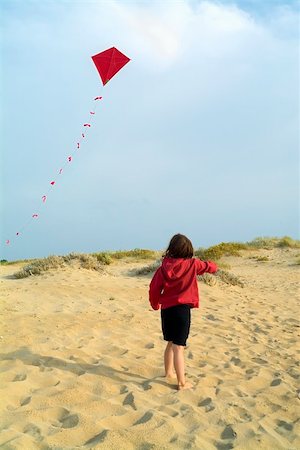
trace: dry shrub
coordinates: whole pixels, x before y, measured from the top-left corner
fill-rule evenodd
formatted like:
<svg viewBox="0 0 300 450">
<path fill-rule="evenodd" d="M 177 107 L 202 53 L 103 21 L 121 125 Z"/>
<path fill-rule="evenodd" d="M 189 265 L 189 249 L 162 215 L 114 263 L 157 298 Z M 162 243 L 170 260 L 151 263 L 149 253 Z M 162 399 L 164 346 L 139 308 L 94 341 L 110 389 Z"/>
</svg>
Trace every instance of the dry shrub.
<svg viewBox="0 0 300 450">
<path fill-rule="evenodd" d="M 244 283 L 235 275 L 224 270 L 218 270 L 215 274 L 205 273 L 202 275 L 197 277 L 199 281 L 201 281 L 208 285 L 213 286 L 219 281 L 229 285 L 233 285 L 237 286 L 244 287 Z"/>
<path fill-rule="evenodd" d="M 237 276 L 224 270 L 219 269 L 215 274 L 205 273 L 202 275 L 197 277 L 198 280 L 208 285 L 213 286 L 219 281 L 220 281 L 226 284 L 232 285 L 236 285 L 244 288 L 244 282 L 240 280 Z M 158 260 L 154 263 L 140 268 L 131 270 L 132 275 L 137 276 L 141 276 L 151 274 L 157 270 L 161 264 L 161 260 Z"/>
<path fill-rule="evenodd" d="M 204 273 L 204 274 L 197 277 L 197 278 L 199 281 L 204 283 L 210 286 L 212 286 L 216 285 L 217 281 L 216 276 L 209 273 Z"/>
<path fill-rule="evenodd" d="M 69 265 L 78 264 L 79 267 L 91 270 L 103 271 L 103 266 L 96 258 L 91 255 L 86 254 L 82 254 L 70 253 L 69 255 L 63 256 L 50 256 L 46 258 L 34 260 L 31 264 L 25 266 L 19 271 L 13 274 L 14 278 L 20 279 L 28 277 L 32 275 L 38 275 L 51 269 L 57 269 Z"/>
<path fill-rule="evenodd" d="M 257 258 L 256 256 L 256 261 L 259 262 L 267 262 L 269 261 L 269 257 L 267 256 L 258 256 Z"/>
<path fill-rule="evenodd" d="M 99 252 L 97 253 L 93 253 L 92 255 L 102 264 L 106 265 L 110 265 L 112 263 L 112 259 L 108 252 Z"/>
<path fill-rule="evenodd" d="M 90 270 L 94 270 L 98 271 L 103 269 L 101 264 L 98 260 L 98 259 L 91 255 L 81 254 L 79 257 L 80 264 L 81 268 L 87 269 Z"/>
<path fill-rule="evenodd" d="M 282 238 L 281 238 L 277 244 L 278 247 L 285 248 L 300 248 L 300 242 L 299 240 L 295 240 L 290 237 L 286 236 Z"/>
<path fill-rule="evenodd" d="M 161 264 L 161 260 L 157 260 L 152 264 L 145 266 L 144 266 L 140 268 L 134 269 L 131 271 L 132 275 L 137 276 L 146 275 L 155 272 Z"/>
<path fill-rule="evenodd" d="M 247 245 L 251 250 L 251 248 L 260 249 L 287 248 L 300 248 L 300 241 L 298 240 L 293 239 L 288 236 L 286 236 L 281 238 L 275 237 L 258 237 L 256 238 L 252 241 L 247 243 Z"/>
<path fill-rule="evenodd" d="M 203 260 L 211 260 L 215 261 L 219 260 L 222 256 L 240 256 L 239 251 L 247 249 L 247 245 L 242 243 L 237 243 L 233 242 L 225 243 L 224 242 L 217 245 L 207 248 L 208 249 L 201 248 L 195 251 L 195 256 Z"/>
<path fill-rule="evenodd" d="M 244 287 L 245 284 L 240 278 L 233 274 L 224 270 L 218 270 L 218 271 L 215 276 L 220 280 L 226 284 L 230 285 L 234 285 L 242 287 Z"/>
<path fill-rule="evenodd" d="M 158 253 L 152 250 L 144 249 L 137 249 L 139 248 L 132 250 L 121 251 L 117 251 L 109 253 L 109 256 L 113 259 L 117 259 L 117 260 L 130 257 L 132 258 L 139 259 L 152 259 L 156 257 Z"/>
</svg>

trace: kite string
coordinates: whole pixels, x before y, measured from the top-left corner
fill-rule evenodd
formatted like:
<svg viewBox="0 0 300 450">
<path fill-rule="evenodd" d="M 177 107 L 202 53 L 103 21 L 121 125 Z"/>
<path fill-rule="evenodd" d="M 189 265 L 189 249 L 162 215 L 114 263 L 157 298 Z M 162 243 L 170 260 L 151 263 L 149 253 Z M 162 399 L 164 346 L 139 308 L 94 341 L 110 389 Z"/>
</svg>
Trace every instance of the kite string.
<svg viewBox="0 0 300 450">
<path fill-rule="evenodd" d="M 18 230 L 15 234 L 18 238 L 23 232 L 27 228 L 31 222 L 39 217 L 41 209 L 41 200 L 44 205 L 46 203 L 49 195 L 53 189 L 56 182 L 56 177 L 62 174 L 65 168 L 73 161 L 73 157 L 79 150 L 83 141 L 88 135 L 87 129 L 91 128 L 91 125 L 94 121 L 94 117 L 96 113 L 98 106 L 98 100 L 102 100 L 102 96 L 98 96 L 93 99 L 91 106 L 94 105 L 90 110 L 89 117 L 89 121 L 84 123 L 82 132 L 76 144 L 76 148 L 73 149 L 65 159 L 64 163 L 56 173 L 55 177 L 52 178 L 50 183 L 51 187 L 48 187 L 48 190 L 39 198 L 41 198 L 38 204 L 39 206 L 35 208 L 34 212 L 31 216 Z M 12 238 L 6 240 L 6 245 L 11 244 Z"/>
</svg>

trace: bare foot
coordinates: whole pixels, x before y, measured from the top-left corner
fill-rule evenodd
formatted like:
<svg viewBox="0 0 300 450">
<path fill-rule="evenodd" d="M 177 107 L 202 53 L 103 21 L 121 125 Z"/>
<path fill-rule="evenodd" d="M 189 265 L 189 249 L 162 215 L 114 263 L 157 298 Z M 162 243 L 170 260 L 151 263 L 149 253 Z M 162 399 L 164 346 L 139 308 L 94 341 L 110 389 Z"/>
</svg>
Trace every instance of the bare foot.
<svg viewBox="0 0 300 450">
<path fill-rule="evenodd" d="M 192 389 L 191 388 L 193 387 L 193 384 L 189 382 L 185 382 L 185 384 L 183 385 L 179 384 L 178 386 L 178 390 Z"/>
</svg>

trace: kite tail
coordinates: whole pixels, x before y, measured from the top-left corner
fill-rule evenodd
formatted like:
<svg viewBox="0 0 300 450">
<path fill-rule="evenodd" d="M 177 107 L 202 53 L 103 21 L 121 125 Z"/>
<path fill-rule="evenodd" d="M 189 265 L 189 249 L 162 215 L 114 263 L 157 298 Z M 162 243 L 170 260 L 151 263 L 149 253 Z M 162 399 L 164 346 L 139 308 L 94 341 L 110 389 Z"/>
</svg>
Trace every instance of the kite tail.
<svg viewBox="0 0 300 450">
<path fill-rule="evenodd" d="M 59 167 L 54 175 L 48 183 L 48 188 L 41 195 L 40 193 L 39 199 L 29 218 L 23 224 L 14 234 L 13 236 L 9 237 L 5 240 L 5 245 L 7 246 L 12 244 L 17 238 L 21 236 L 26 228 L 35 220 L 39 219 L 42 209 L 47 204 L 48 198 L 53 190 L 56 186 L 59 179 L 68 165 L 71 164 L 76 157 L 81 147 L 83 140 L 86 140 L 88 133 L 92 126 L 96 113 L 98 106 L 99 100 L 102 100 L 102 96 L 96 96 L 92 102 L 92 106 L 89 110 L 88 121 L 83 122 L 82 129 L 80 133 L 80 136 L 74 145 L 74 148 L 66 156 L 63 162 Z"/>
</svg>

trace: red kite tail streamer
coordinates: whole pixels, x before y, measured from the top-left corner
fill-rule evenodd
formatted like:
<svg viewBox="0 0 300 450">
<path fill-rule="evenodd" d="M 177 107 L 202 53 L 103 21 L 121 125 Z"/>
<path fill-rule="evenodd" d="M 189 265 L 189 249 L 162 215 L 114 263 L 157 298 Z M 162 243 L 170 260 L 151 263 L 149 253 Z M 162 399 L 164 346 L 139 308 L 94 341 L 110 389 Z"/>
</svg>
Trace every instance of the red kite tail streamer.
<svg viewBox="0 0 300 450">
<path fill-rule="evenodd" d="M 110 48 L 91 57 L 101 78 L 103 86 L 114 77 L 114 75 L 120 71 L 130 60 L 130 59 L 114 47 Z M 89 110 L 89 119 L 81 124 L 83 128 L 80 134 L 80 138 L 75 141 L 77 143 L 72 152 L 68 152 L 64 160 L 64 164 L 61 165 L 55 175 L 62 175 L 66 166 L 73 161 L 75 155 L 79 155 L 77 150 L 81 148 L 82 141 L 86 139 L 88 133 L 92 125 L 93 120 L 96 115 L 96 112 L 99 101 L 104 97 L 100 96 L 93 97 L 93 105 Z M 29 216 L 27 221 L 22 225 L 24 226 L 18 228 L 19 231 L 15 232 L 14 235 L 19 237 L 32 220 L 37 220 L 40 216 L 41 206 L 48 203 L 48 197 L 54 187 L 57 183 L 56 177 L 48 179 L 48 190 L 38 197 L 39 198 L 38 207 L 33 209 L 34 213 Z M 11 245 L 12 239 L 8 238 L 4 241 L 6 245 Z"/>
</svg>

